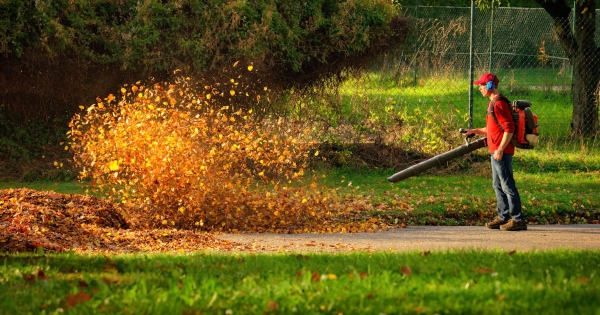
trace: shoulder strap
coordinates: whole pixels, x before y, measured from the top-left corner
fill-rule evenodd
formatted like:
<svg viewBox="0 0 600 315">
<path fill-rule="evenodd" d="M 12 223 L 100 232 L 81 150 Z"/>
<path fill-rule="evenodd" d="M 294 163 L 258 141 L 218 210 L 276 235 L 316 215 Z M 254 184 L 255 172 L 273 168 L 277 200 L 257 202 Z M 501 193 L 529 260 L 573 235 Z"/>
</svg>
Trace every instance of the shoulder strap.
<svg viewBox="0 0 600 315">
<path fill-rule="evenodd" d="M 510 101 L 505 96 L 501 95 L 500 95 L 492 100 L 490 111 L 489 109 L 488 114 L 492 115 L 493 118 L 498 126 L 503 130 L 504 130 L 500 124 L 494 112 L 494 108 L 495 104 L 498 100 L 502 100 L 506 101 L 510 108 Z"/>
</svg>

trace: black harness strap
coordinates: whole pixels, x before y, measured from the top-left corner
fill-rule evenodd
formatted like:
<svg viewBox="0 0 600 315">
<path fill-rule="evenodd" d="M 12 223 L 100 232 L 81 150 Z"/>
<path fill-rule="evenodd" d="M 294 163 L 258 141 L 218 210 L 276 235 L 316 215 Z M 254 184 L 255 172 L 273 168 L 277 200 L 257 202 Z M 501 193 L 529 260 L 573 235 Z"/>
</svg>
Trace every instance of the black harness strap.
<svg viewBox="0 0 600 315">
<path fill-rule="evenodd" d="M 510 101 L 505 96 L 501 95 L 492 100 L 491 108 L 487 113 L 487 114 L 492 115 L 493 118 L 500 128 L 504 131 L 504 130 L 500 124 L 494 112 L 494 108 L 495 104 L 498 100 L 502 100 L 506 101 L 510 108 Z M 512 108 L 511 111 L 512 113 Z"/>
</svg>

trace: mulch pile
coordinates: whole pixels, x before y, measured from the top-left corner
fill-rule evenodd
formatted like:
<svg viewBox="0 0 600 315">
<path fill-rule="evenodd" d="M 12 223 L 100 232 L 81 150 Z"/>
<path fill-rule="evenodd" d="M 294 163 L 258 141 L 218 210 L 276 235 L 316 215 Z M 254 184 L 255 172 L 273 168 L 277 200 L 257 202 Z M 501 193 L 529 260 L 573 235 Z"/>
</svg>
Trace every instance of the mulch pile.
<svg viewBox="0 0 600 315">
<path fill-rule="evenodd" d="M 61 194 L 51 191 L 39 191 L 27 189 L 0 189 L 0 252 L 30 252 L 42 248 L 47 252 L 73 251 L 78 253 L 119 252 L 183 252 L 212 249 L 219 251 L 228 251 L 234 249 L 242 249 L 243 245 L 215 238 L 212 234 L 198 231 L 167 229 L 136 229 L 129 226 L 122 214 L 127 213 L 127 205 L 115 205 L 97 197 L 90 196 Z"/>
</svg>

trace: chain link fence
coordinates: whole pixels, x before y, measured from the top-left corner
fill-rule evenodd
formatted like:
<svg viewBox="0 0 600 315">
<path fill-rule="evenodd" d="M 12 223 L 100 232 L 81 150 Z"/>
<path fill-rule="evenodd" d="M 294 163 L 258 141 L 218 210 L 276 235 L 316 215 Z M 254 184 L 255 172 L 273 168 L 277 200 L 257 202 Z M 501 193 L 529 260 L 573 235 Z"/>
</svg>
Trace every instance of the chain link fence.
<svg viewBox="0 0 600 315">
<path fill-rule="evenodd" d="M 597 58 L 580 58 L 573 64 L 569 59 L 556 33 L 555 22 L 543 9 L 517 8 L 495 8 L 491 10 L 475 10 L 475 19 L 471 21 L 471 7 L 402 7 L 403 14 L 410 18 L 413 31 L 403 49 L 384 63 L 382 74 L 392 79 L 399 89 L 395 100 L 402 106 L 437 106 L 442 110 L 456 110 L 470 118 L 474 128 L 484 126 L 488 100 L 481 96 L 477 88 L 470 90 L 470 67 L 472 61 L 474 81 L 484 72 L 496 73 L 500 81 L 499 90 L 511 100 L 524 99 L 532 101 L 532 109 L 539 117 L 539 131 L 545 141 L 564 139 L 572 141 L 574 135 L 595 135 L 598 131 L 598 86 L 589 86 L 593 82 L 594 71 L 599 70 Z M 596 18 L 596 44 L 600 43 L 600 24 Z M 472 56 L 470 41 L 471 22 L 473 24 L 473 39 Z M 591 51 L 582 55 L 594 56 Z"/>
</svg>

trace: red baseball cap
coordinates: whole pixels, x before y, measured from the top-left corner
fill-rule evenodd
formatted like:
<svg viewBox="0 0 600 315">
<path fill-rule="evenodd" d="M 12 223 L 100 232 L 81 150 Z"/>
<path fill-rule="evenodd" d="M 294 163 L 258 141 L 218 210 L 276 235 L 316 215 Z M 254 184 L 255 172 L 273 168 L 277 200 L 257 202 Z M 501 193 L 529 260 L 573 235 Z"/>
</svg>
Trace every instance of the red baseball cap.
<svg viewBox="0 0 600 315">
<path fill-rule="evenodd" d="M 499 81 L 498 77 L 491 73 L 484 73 L 478 80 L 473 83 L 477 85 L 486 84 L 493 80 L 495 85 L 496 85 L 500 82 Z"/>
</svg>

